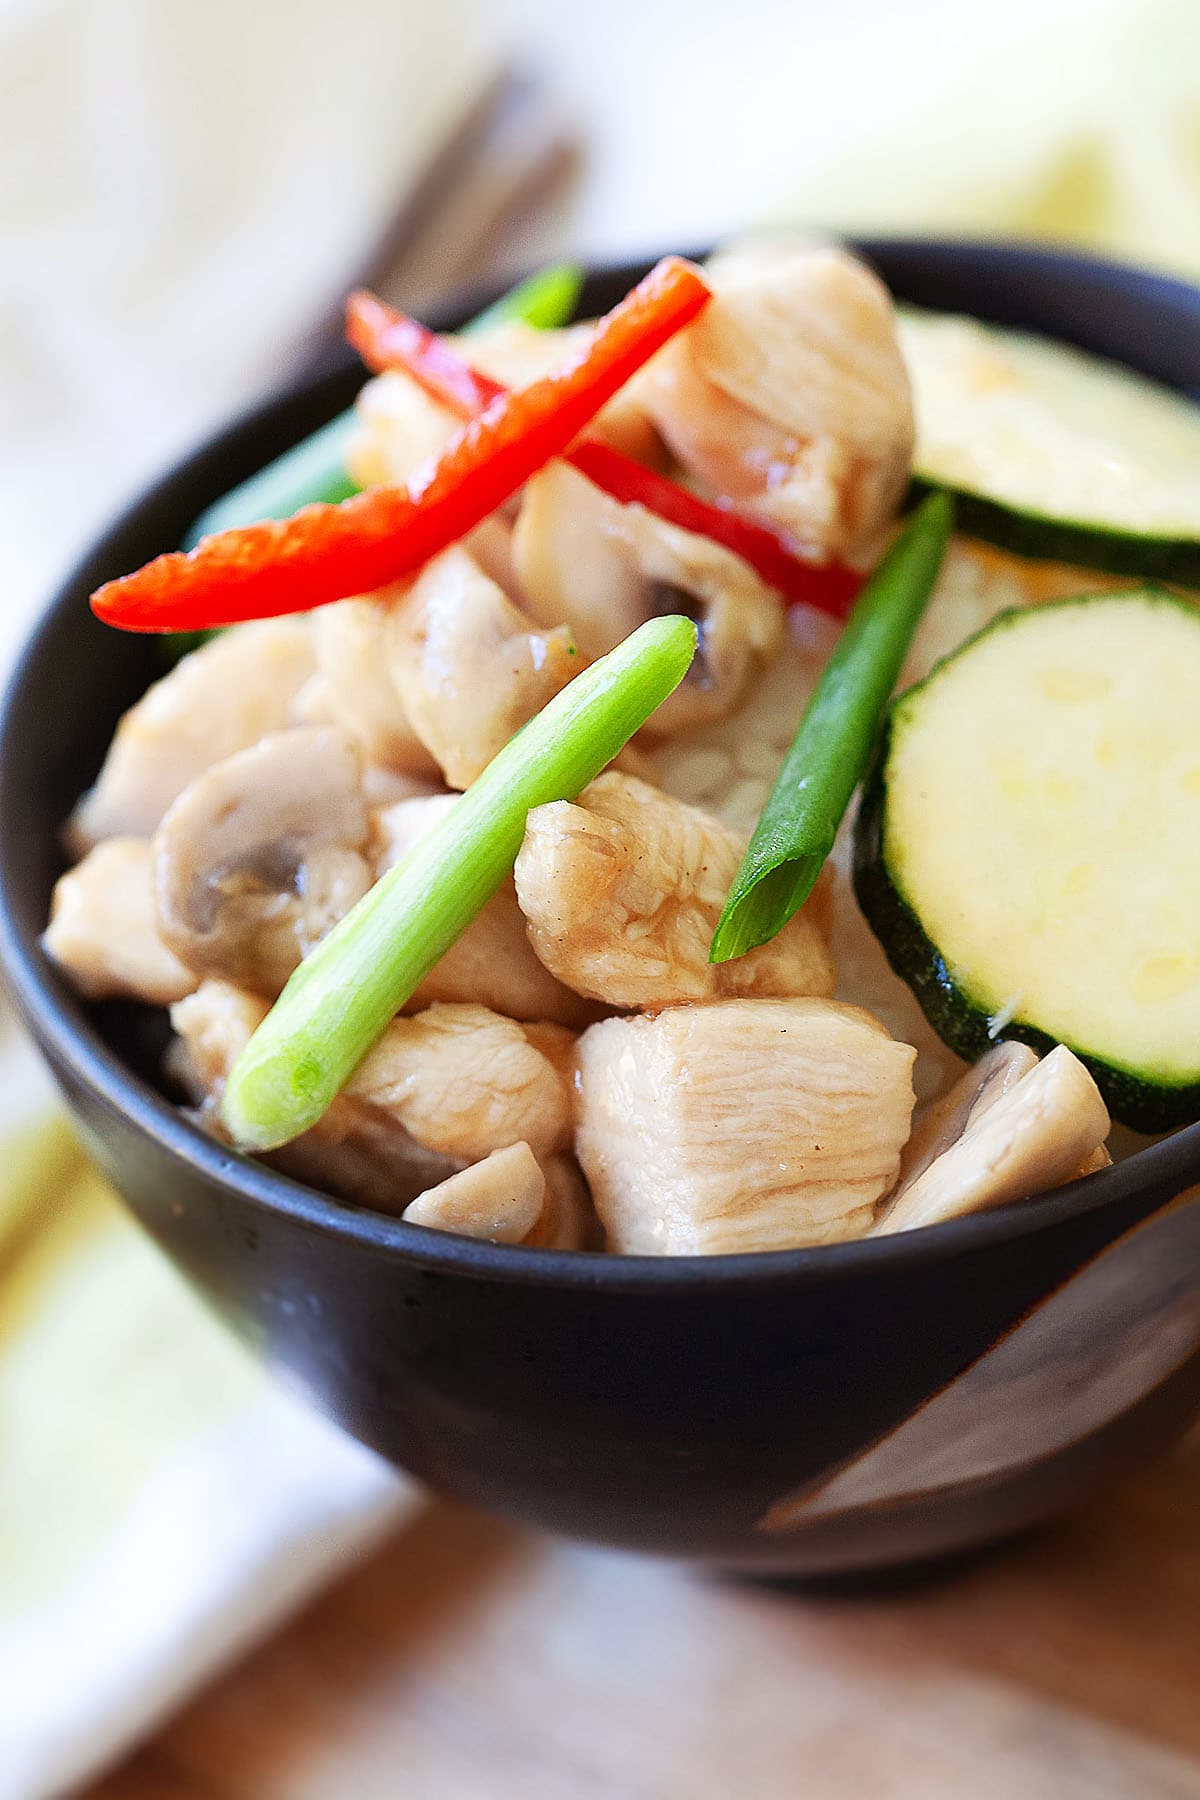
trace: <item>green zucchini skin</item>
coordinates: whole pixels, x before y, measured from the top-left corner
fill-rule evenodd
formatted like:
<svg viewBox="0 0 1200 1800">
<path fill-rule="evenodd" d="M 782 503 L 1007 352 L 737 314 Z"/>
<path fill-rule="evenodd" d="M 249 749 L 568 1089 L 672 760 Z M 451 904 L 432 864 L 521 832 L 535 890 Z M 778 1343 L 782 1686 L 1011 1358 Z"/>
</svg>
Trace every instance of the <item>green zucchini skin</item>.
<svg viewBox="0 0 1200 1800">
<path fill-rule="evenodd" d="M 952 1052 L 973 1063 L 998 1040 L 989 1031 L 990 1015 L 956 979 L 889 868 L 885 854 L 885 822 L 888 767 L 897 703 L 892 701 L 860 794 L 853 839 L 852 878 L 856 900 L 895 973 L 910 987 L 931 1027 Z M 1137 1074 L 1067 1043 L 1093 1075 L 1114 1119 L 1141 1133 L 1161 1134 L 1200 1119 L 1200 1082 L 1172 1085 L 1148 1081 Z M 1044 1054 L 1063 1041 L 1015 1019 L 998 1036 L 1023 1042 Z M 929 682 L 971 642 L 974 637 L 930 671 Z M 983 636 L 1015 614 L 1003 613 L 975 636 Z"/>
<path fill-rule="evenodd" d="M 942 480 L 924 479 L 918 471 L 913 477 L 905 505 L 916 505 L 928 492 L 949 491 L 955 502 L 956 531 L 1029 559 L 1061 562 L 1113 574 L 1141 577 L 1200 589 L 1200 541 L 1154 537 L 1067 521 L 1029 511 L 1019 511 L 970 490 L 956 488 Z"/>
</svg>

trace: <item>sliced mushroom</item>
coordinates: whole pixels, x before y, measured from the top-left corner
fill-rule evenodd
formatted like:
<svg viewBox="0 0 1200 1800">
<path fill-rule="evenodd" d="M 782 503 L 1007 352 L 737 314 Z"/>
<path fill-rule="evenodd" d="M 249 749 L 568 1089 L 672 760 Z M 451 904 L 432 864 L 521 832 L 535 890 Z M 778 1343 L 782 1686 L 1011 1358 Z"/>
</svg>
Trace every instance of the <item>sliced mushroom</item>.
<svg viewBox="0 0 1200 1800">
<path fill-rule="evenodd" d="M 341 1094 L 314 1128 L 266 1160 L 284 1173 L 360 1205 L 398 1214 L 414 1197 L 457 1171 L 459 1163 L 415 1143 L 395 1116 Z M 183 1057 L 172 1059 L 173 1066 L 200 1111 L 201 1121 L 217 1136 L 223 1135 L 218 1116 L 223 1088 L 234 1063 L 268 1010 L 265 1000 L 221 980 L 209 980 L 171 1009 L 171 1022 L 178 1035 Z"/>
<path fill-rule="evenodd" d="M 896 1194 L 913 1185 L 932 1163 L 961 1138 L 973 1115 L 982 1113 L 1039 1065 L 1038 1054 L 1023 1042 L 999 1042 L 982 1056 L 942 1097 L 920 1112 L 902 1156 Z"/>
<path fill-rule="evenodd" d="M 1047 1191 L 1080 1174 L 1104 1143 L 1111 1121 L 1090 1072 L 1069 1050 L 1059 1045 L 1042 1062 L 1022 1046 L 1002 1045 L 970 1071 L 922 1127 L 893 1200 L 875 1227 L 876 1234 L 886 1235 L 950 1219 Z"/>
<path fill-rule="evenodd" d="M 874 537 L 893 514 L 908 482 L 914 437 L 910 386 L 897 340 L 892 302 L 886 288 L 863 264 L 839 249 L 777 244 L 745 248 L 714 260 L 708 273 L 715 295 L 698 318 L 649 364 L 639 385 L 639 397 L 683 467 L 723 500 L 752 510 L 825 557 L 851 555 Z"/>
<path fill-rule="evenodd" d="M 810 907 L 802 909 L 772 942 L 730 962 L 713 965 L 708 960 L 709 943 L 744 850 L 744 839 L 704 812 L 676 800 L 635 777 L 609 770 L 586 787 L 577 803 L 555 802 L 531 810 L 514 871 L 517 895 L 536 956 L 557 979 L 586 996 L 613 1006 L 647 1008 L 730 995 L 829 995 L 834 989 L 834 968 Z"/>
<path fill-rule="evenodd" d="M 479 1003 L 516 1021 L 546 1020 L 579 1028 L 596 1017 L 596 1008 L 558 980 L 544 966 L 531 947 L 511 877 L 416 988 L 403 1010 L 418 1011 L 435 1001 Z M 377 871 L 382 875 L 448 814 L 459 796 L 445 794 L 401 801 L 374 814 L 373 831 Z"/>
<path fill-rule="evenodd" d="M 78 805 L 68 828 L 68 842 L 78 856 L 100 840 L 115 836 L 151 837 L 170 804 L 204 769 L 291 722 L 294 702 L 315 670 L 311 630 L 308 619 L 285 619 L 249 624 L 225 632 L 182 660 L 171 673 L 152 685 L 120 722 L 96 784 Z"/>
<path fill-rule="evenodd" d="M 566 627 L 538 632 L 461 546 L 450 549 L 428 563 L 413 585 L 389 607 L 388 665 L 411 726 L 439 764 L 449 786 L 462 789 L 469 785 L 517 730 L 539 711 L 583 666 Z"/>
<path fill-rule="evenodd" d="M 539 1159 L 569 1147 L 571 1131 L 572 1099 L 565 1054 L 573 1042 L 570 1034 L 549 1024 L 528 1028 L 476 1004 L 436 1004 L 412 1017 L 396 1019 L 361 1063 L 344 1094 L 396 1118 L 419 1144 L 459 1162 L 476 1162 L 496 1149 L 524 1140 Z M 558 1062 L 545 1053 L 549 1040 L 564 1053 Z"/>
<path fill-rule="evenodd" d="M 825 1000 L 738 1000 L 667 1009 L 655 1016 L 612 1019 L 590 1027 L 579 1040 L 580 1088 L 577 1152 L 613 1251 L 657 1255 L 755 1251 L 831 1242 L 864 1234 L 871 1225 L 876 1203 L 894 1182 L 911 1120 L 913 1049 L 891 1039 L 868 1013 Z"/>
<path fill-rule="evenodd" d="M 514 568 L 531 614 L 545 624 L 567 619 L 585 656 L 594 660 L 649 618 L 665 612 L 683 612 L 698 622 L 700 639 L 697 657 L 686 679 L 657 710 L 644 730 L 659 737 L 726 716 L 737 704 L 751 678 L 778 650 L 783 630 L 783 604 L 744 561 L 710 540 L 667 523 L 640 506 L 618 504 L 566 463 L 555 462 L 528 483 L 513 539 Z"/>
<path fill-rule="evenodd" d="M 486 1241 L 513 1244 L 521 1243 L 537 1226 L 542 1215 L 546 1186 L 545 1177 L 527 1142 L 520 1142 L 495 1151 L 418 1196 L 402 1213 L 406 1222 Z"/>
<path fill-rule="evenodd" d="M 364 853 L 370 831 L 358 756 L 347 739 L 331 729 L 305 728 L 272 735 L 209 769 L 177 799 L 160 825 L 153 849 L 160 936 L 189 966 L 270 995 L 277 993 L 302 958 L 371 886 L 372 871 Z"/>
<path fill-rule="evenodd" d="M 198 979 L 159 937 L 155 910 L 151 844 L 143 839 L 116 837 L 101 842 L 54 886 L 50 921 L 42 940 L 45 951 L 64 972 L 78 992 L 91 999 L 126 997 L 161 1006 L 180 999 L 195 988 Z"/>
</svg>

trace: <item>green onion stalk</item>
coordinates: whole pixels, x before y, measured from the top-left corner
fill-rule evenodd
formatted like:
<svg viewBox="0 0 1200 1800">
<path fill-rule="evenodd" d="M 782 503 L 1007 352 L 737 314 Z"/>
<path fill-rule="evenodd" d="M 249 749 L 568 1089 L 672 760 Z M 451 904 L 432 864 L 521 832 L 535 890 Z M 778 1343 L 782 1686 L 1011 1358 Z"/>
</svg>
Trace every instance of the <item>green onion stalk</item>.
<svg viewBox="0 0 1200 1800">
<path fill-rule="evenodd" d="M 292 1140 L 318 1121 L 404 1002 L 502 884 L 515 862 L 531 807 L 574 796 L 602 770 L 683 678 L 694 656 L 698 633 L 691 620 L 674 615 L 650 621 L 572 681 L 502 749 L 441 822 L 371 889 L 300 965 L 238 1059 L 227 1082 L 221 1109 L 224 1124 L 239 1148 L 268 1151 Z"/>
<path fill-rule="evenodd" d="M 833 846 L 837 830 L 869 760 L 881 718 L 938 575 L 953 521 L 952 505 L 946 494 L 934 493 L 912 515 L 864 587 L 814 693 L 760 817 L 710 943 L 709 960 L 715 964 L 736 958 L 774 938 L 808 897 Z"/>
</svg>

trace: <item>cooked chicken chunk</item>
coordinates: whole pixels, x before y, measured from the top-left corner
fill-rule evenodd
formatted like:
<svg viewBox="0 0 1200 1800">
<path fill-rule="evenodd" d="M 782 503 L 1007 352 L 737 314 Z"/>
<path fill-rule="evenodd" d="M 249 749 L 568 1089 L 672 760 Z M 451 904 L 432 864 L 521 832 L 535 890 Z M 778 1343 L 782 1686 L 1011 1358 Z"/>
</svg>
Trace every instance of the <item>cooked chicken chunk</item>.
<svg viewBox="0 0 1200 1800">
<path fill-rule="evenodd" d="M 528 621 L 466 551 L 456 546 L 431 561 L 404 595 L 389 606 L 389 666 L 410 724 L 440 765 L 449 786 L 462 789 L 469 785 L 504 744 L 578 672 L 582 664 L 566 628 L 530 632 Z"/>
<path fill-rule="evenodd" d="M 405 1011 L 419 1011 L 434 1001 L 477 1002 L 517 1021 L 546 1020 L 579 1028 L 596 1016 L 596 1008 L 554 978 L 532 950 L 511 877 L 423 980 L 405 1005 Z M 378 871 L 380 875 L 403 857 L 453 806 L 459 796 L 449 794 L 404 800 L 375 814 L 374 837 Z"/>
<path fill-rule="evenodd" d="M 411 776 L 437 776 L 437 763 L 410 725 L 389 666 L 388 641 L 391 601 L 405 590 L 385 590 L 379 597 L 346 600 L 318 610 L 314 622 L 314 645 L 327 707 L 332 719 L 360 745 L 368 761 Z"/>
<path fill-rule="evenodd" d="M 51 920 L 42 940 L 44 949 L 80 993 L 89 998 L 128 997 L 161 1006 L 180 999 L 194 989 L 198 979 L 159 937 L 154 900 L 151 844 L 144 839 L 117 837 L 103 841 L 56 883 L 51 908 Z"/>
<path fill-rule="evenodd" d="M 415 1143 L 395 1116 L 344 1094 L 338 1097 L 316 1127 L 264 1160 L 294 1178 L 382 1212 L 398 1213 L 417 1195 L 455 1173 L 460 1163 Z M 268 1010 L 266 1001 L 220 980 L 209 980 L 171 1010 L 171 1023 L 179 1035 L 183 1056 L 172 1063 L 200 1110 L 201 1121 L 221 1136 L 217 1109 L 231 1067 Z"/>
<path fill-rule="evenodd" d="M 182 660 L 171 673 L 152 685 L 120 721 L 97 782 L 76 809 L 67 831 L 72 849 L 79 855 L 98 841 L 113 836 L 151 837 L 169 805 L 195 778 L 214 763 L 291 723 L 293 703 L 315 670 L 310 622 L 302 618 L 251 623 L 225 632 Z"/>
<path fill-rule="evenodd" d="M 362 1062 L 345 1091 L 346 1095 L 395 1117 L 419 1144 L 459 1162 L 476 1162 L 496 1149 L 524 1140 L 539 1159 L 566 1148 L 570 1143 L 572 1098 L 565 1062 L 546 1054 L 547 1046 L 565 1055 L 573 1041 L 569 1033 L 550 1025 L 526 1028 L 479 1005 L 436 1003 L 418 1015 L 395 1020 Z"/>
<path fill-rule="evenodd" d="M 365 855 L 369 829 L 358 756 L 346 737 L 331 729 L 299 728 L 269 736 L 208 769 L 172 804 L 153 841 L 158 922 L 161 937 L 189 966 L 270 995 L 277 994 L 299 961 L 368 890 L 374 875 Z"/>
<path fill-rule="evenodd" d="M 575 1160 L 567 1155 L 548 1158 L 544 1166 L 546 1189 L 542 1215 L 524 1241 L 529 1246 L 555 1250 L 596 1251 L 603 1248 L 603 1234 L 585 1182 Z"/>
<path fill-rule="evenodd" d="M 348 452 L 349 469 L 360 486 L 403 482 L 443 449 L 464 421 L 432 399 L 413 379 L 401 372 L 388 372 L 374 378 L 362 389 L 356 405 L 360 428 Z M 479 371 L 509 387 L 523 387 L 564 365 L 586 341 L 589 326 L 567 330 L 539 330 L 514 321 L 451 340 L 460 355 Z M 589 432 L 637 459 L 651 461 L 660 448 L 654 428 L 633 387 L 621 391 L 590 424 Z"/>
<path fill-rule="evenodd" d="M 564 366 L 585 346 L 592 328 L 587 324 L 556 330 L 537 329 L 518 321 L 509 321 L 452 340 L 461 355 L 476 368 L 509 388 L 521 388 Z M 650 462 L 661 452 L 661 444 L 636 391 L 636 383 L 629 383 L 592 420 L 587 435 L 598 438 L 638 460 Z"/>
<path fill-rule="evenodd" d="M 758 246 L 715 259 L 709 270 L 715 298 L 647 367 L 638 394 L 683 466 L 722 499 L 760 514 L 823 557 L 847 556 L 871 539 L 890 518 L 907 485 L 914 439 L 911 396 L 888 291 L 862 263 L 834 248 Z"/>
<path fill-rule="evenodd" d="M 711 540 L 669 524 L 641 506 L 618 504 L 565 462 L 555 462 L 528 483 L 513 541 L 515 574 L 532 615 L 546 625 L 566 620 L 589 660 L 607 652 L 645 620 L 666 612 L 683 612 L 697 621 L 701 638 L 697 657 L 685 681 L 657 710 L 645 729 L 657 737 L 722 717 L 735 708 L 749 680 L 778 649 L 783 629 L 783 603 L 744 561 Z"/>
<path fill-rule="evenodd" d="M 403 1212 L 406 1222 L 469 1237 L 508 1244 L 519 1243 L 535 1230 L 542 1216 L 547 1180 L 527 1143 L 520 1142 L 496 1151 L 418 1196 Z"/>
<path fill-rule="evenodd" d="M 923 1124 L 893 1200 L 875 1228 L 878 1234 L 889 1234 L 939 1222 L 1047 1191 L 1078 1175 L 1094 1157 L 1109 1132 L 1109 1116 L 1095 1083 L 1083 1064 L 1066 1047 L 1058 1046 L 1041 1062 L 1024 1046 L 1004 1045 L 989 1053 L 957 1086 Z"/>
<path fill-rule="evenodd" d="M 667 1009 L 656 1016 L 607 1020 L 586 1030 L 579 1042 L 581 1077 L 577 1151 L 613 1251 L 659 1255 L 756 1251 L 839 1241 L 868 1231 L 878 1199 L 894 1184 L 912 1113 L 912 1048 L 891 1039 L 866 1012 L 824 1000 L 742 1000 Z"/>
<path fill-rule="evenodd" d="M 614 1006 L 647 1008 L 728 995 L 827 995 L 833 991 L 834 969 L 810 908 L 802 909 L 772 942 L 734 961 L 713 965 L 708 962 L 709 943 L 744 850 L 744 840 L 710 816 L 633 777 L 608 770 L 584 790 L 577 803 L 555 802 L 531 810 L 515 868 L 516 889 L 534 951 L 554 976 L 582 994 Z"/>
</svg>

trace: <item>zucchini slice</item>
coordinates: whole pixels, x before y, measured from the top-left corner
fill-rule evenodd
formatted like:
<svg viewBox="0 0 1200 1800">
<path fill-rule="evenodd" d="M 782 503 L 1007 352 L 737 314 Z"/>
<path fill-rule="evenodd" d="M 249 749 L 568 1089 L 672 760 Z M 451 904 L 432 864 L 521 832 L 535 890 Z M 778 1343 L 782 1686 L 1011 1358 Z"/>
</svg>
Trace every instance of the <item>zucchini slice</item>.
<svg viewBox="0 0 1200 1800">
<path fill-rule="evenodd" d="M 918 487 L 943 487 L 955 493 L 958 529 L 1016 553 L 1200 587 L 1200 404 L 1119 365 L 1051 340 L 957 316 L 901 309 L 898 333 L 913 384 L 917 431 L 914 471 Z"/>
<path fill-rule="evenodd" d="M 859 903 L 895 969 L 911 986 L 935 1031 L 960 1055 L 974 1060 L 1001 1034 L 1043 1049 L 1065 1043 L 1090 1067 L 1115 1117 L 1141 1131 L 1163 1131 L 1200 1117 L 1200 609 L 1160 588 L 1091 596 L 1004 613 L 893 703 L 864 791 L 856 826 L 854 880 Z"/>
</svg>

